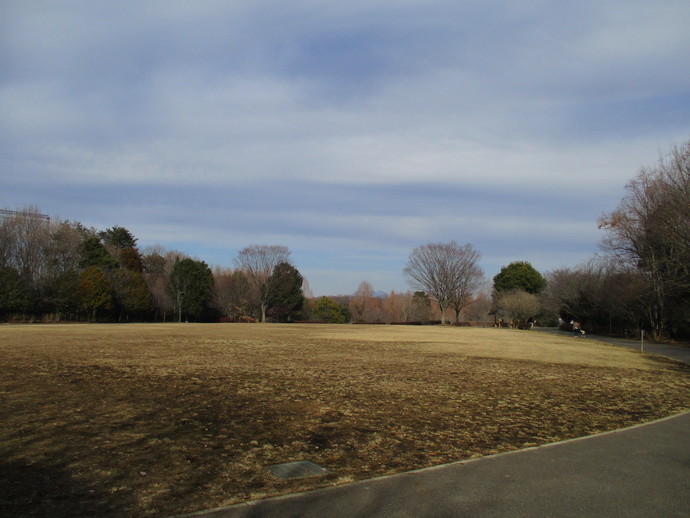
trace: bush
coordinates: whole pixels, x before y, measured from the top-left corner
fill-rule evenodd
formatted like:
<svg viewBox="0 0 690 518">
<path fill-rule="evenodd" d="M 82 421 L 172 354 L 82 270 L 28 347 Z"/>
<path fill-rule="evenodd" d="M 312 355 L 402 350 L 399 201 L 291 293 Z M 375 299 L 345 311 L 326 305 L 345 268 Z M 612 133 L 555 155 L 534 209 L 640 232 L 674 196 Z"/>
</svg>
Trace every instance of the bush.
<svg viewBox="0 0 690 518">
<path fill-rule="evenodd" d="M 314 305 L 313 314 L 317 320 L 328 323 L 346 323 L 350 321 L 351 316 L 348 308 L 336 302 L 330 298 L 325 296 L 318 299 Z"/>
</svg>

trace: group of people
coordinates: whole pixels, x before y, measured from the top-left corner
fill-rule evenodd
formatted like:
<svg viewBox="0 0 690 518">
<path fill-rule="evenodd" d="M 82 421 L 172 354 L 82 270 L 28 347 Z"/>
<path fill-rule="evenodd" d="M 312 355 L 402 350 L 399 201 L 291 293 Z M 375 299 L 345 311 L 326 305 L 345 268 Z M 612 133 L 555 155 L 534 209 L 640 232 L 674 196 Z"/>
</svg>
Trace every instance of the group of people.
<svg viewBox="0 0 690 518">
<path fill-rule="evenodd" d="M 575 337 L 585 337 L 585 331 L 581 328 L 581 324 L 575 320 L 571 320 L 570 325 L 573 333 Z M 559 329 L 564 330 L 566 329 L 564 320 L 559 317 Z"/>
<path fill-rule="evenodd" d="M 509 322 L 505 322 L 501 317 L 494 325 L 495 327 L 504 328 L 509 328 L 528 329 L 532 329 L 536 323 L 532 318 L 528 319 L 527 322 L 513 321 L 512 318 Z"/>
</svg>

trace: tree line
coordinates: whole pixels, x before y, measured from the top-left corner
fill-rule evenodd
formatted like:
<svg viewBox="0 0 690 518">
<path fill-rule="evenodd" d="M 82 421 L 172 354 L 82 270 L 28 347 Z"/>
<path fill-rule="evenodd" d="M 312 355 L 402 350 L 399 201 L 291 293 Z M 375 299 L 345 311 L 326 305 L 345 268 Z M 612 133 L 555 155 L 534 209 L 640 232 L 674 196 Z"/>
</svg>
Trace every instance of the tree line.
<svg viewBox="0 0 690 518">
<path fill-rule="evenodd" d="M 42 216 L 36 207 L 30 207 L 19 211 L 5 210 L 0 225 L 0 319 L 55 321 L 174 321 L 262 320 L 287 321 L 300 318 L 305 300 L 302 291 L 302 276 L 290 262 L 287 248 L 279 246 L 250 246 L 241 251 L 236 261 L 237 269 L 211 269 L 206 263 L 178 251 L 168 251 L 157 245 L 141 253 L 137 245 L 137 238 L 126 228 L 116 226 L 101 232 L 77 222 L 51 220 Z"/>
<path fill-rule="evenodd" d="M 18 211 L 4 210 L 0 226 L 0 321 L 171 321 L 286 322 L 303 321 L 341 323 L 378 323 L 407 322 L 426 323 L 444 318 L 445 305 L 438 309 L 439 298 L 433 288 L 419 283 L 415 292 L 375 295 L 373 286 L 364 280 L 353 295 L 310 297 L 308 283 L 292 263 L 288 247 L 273 245 L 252 245 L 238 252 L 233 268 L 214 267 L 179 251 L 167 250 L 157 245 L 142 251 L 138 248 L 137 239 L 127 228 L 116 226 L 100 231 L 77 222 L 53 220 L 41 214 L 37 207 L 28 207 Z M 467 254 L 462 265 L 453 265 L 466 273 L 466 281 L 449 298 L 458 320 L 462 308 L 475 301 L 475 292 L 484 274 L 475 263 L 481 255 L 469 245 L 459 249 Z M 430 245 L 418 249 L 446 250 L 449 261 L 458 246 Z"/>
<path fill-rule="evenodd" d="M 431 243 L 413 248 L 403 272 L 411 291 L 377 296 L 371 283 L 362 281 L 354 294 L 314 298 L 310 294 L 306 280 L 292 263 L 289 248 L 276 245 L 252 245 L 238 252 L 233 268 L 213 267 L 184 253 L 154 246 L 140 252 L 135 235 L 125 228 L 117 226 L 101 231 L 73 222 L 48 219 L 34 206 L 18 211 L 0 210 L 0 320 L 214 321 L 404 323 L 421 323 L 469 320 L 500 325 L 523 326 L 529 322 L 577 322 L 590 331 L 634 336 L 646 329 L 655 339 L 690 336 L 690 141 L 661 158 L 656 166 L 642 169 L 626 187 L 626 194 L 615 210 L 600 217 L 603 253 L 580 265 L 541 274 L 525 261 L 516 261 L 502 268 L 490 285 L 478 263 L 482 255 L 471 244 Z"/>
<path fill-rule="evenodd" d="M 626 186 L 626 193 L 616 209 L 601 216 L 597 224 L 603 232 L 602 253 L 575 267 L 555 269 L 543 277 L 526 262 L 515 262 L 503 268 L 493 280 L 489 313 L 497 321 L 508 320 L 519 326 L 538 319 L 549 321 L 558 319 L 566 326 L 576 322 L 589 331 L 638 337 L 644 329 L 656 340 L 690 337 L 690 140 L 681 146 L 676 146 L 653 167 L 643 168 Z M 455 242 L 431 243 L 413 250 L 404 272 L 411 286 L 422 290 L 430 296 L 444 319 L 448 308 L 452 309 L 457 320 L 463 309 L 479 302 L 488 303 L 488 296 L 476 295 L 482 274 L 477 266 L 478 252 L 469 244 L 460 247 Z"/>
<path fill-rule="evenodd" d="M 614 210 L 601 216 L 599 226 L 604 232 L 602 247 L 605 253 L 573 268 L 563 268 L 550 273 L 546 301 L 549 307 L 558 309 L 565 315 L 572 315 L 586 323 L 592 329 L 606 332 L 639 336 L 641 330 L 646 330 L 654 339 L 690 337 L 690 140 L 682 145 L 673 147 L 667 155 L 661 157 L 655 166 L 642 168 L 626 187 L 626 194 Z"/>
</svg>

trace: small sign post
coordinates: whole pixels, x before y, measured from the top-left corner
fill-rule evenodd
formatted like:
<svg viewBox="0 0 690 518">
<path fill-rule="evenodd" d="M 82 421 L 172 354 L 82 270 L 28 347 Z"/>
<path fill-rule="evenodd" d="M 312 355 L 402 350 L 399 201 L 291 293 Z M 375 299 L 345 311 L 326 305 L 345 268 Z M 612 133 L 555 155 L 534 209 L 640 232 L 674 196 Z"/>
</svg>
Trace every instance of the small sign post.
<svg viewBox="0 0 690 518">
<path fill-rule="evenodd" d="M 641 330 L 641 352 L 644 352 L 644 330 Z"/>
</svg>

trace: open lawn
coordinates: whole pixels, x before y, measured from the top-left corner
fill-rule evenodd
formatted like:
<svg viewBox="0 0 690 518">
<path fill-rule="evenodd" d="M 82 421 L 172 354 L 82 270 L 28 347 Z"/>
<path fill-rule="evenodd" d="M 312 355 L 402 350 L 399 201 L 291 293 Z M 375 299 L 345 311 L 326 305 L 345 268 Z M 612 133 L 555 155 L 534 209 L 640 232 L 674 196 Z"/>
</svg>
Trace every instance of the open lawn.
<svg viewBox="0 0 690 518">
<path fill-rule="evenodd" d="M 398 472 L 591 434 L 670 415 L 690 408 L 690 370 L 685 365 L 592 341 L 527 331 L 441 327 L 221 324 L 62 325 L 0 326 L 0 516 L 164 516 Z M 323 477 L 284 481 L 267 472 L 267 465 L 309 459 L 333 472 Z"/>
</svg>

